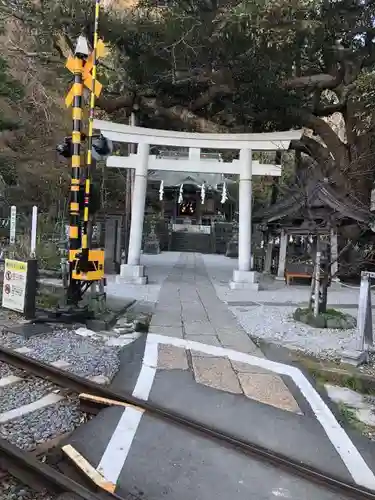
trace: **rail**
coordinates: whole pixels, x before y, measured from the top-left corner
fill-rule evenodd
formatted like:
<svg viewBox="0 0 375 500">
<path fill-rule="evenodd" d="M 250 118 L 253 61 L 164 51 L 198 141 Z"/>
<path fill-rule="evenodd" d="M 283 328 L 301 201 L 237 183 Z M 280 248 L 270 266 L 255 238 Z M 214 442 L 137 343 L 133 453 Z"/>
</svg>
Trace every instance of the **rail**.
<svg viewBox="0 0 375 500">
<path fill-rule="evenodd" d="M 347 497 L 359 500 L 375 500 L 375 491 L 357 485 L 327 474 L 317 469 L 254 443 L 243 440 L 238 436 L 226 433 L 215 427 L 205 425 L 176 412 L 173 412 L 153 403 L 144 401 L 126 393 L 119 393 L 108 388 L 36 360 L 27 357 L 4 347 L 0 347 L 0 360 L 44 378 L 48 379 L 57 384 L 77 392 L 84 393 L 138 407 L 154 416 L 196 432 L 204 436 L 224 444 L 228 445 L 245 454 L 264 461 L 274 466 L 282 468 L 291 474 L 299 476 L 312 482 L 346 495 Z M 0 443 L 0 456 L 3 451 Z"/>
</svg>

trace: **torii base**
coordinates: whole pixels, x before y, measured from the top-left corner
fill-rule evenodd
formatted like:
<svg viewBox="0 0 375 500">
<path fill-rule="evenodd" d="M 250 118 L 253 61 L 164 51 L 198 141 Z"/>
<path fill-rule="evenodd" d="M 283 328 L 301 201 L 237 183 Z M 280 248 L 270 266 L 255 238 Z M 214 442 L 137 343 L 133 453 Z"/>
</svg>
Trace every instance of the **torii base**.
<svg viewBox="0 0 375 500">
<path fill-rule="evenodd" d="M 126 283 L 140 285 L 144 285 L 148 283 L 148 278 L 145 274 L 145 267 L 142 265 L 138 265 L 122 264 L 120 267 L 120 274 L 116 278 L 116 283 Z"/>
<path fill-rule="evenodd" d="M 254 271 L 247 271 L 233 270 L 233 277 L 232 281 L 230 281 L 229 285 L 232 290 L 242 290 L 240 289 L 259 291 L 259 279 L 258 274 Z"/>
</svg>

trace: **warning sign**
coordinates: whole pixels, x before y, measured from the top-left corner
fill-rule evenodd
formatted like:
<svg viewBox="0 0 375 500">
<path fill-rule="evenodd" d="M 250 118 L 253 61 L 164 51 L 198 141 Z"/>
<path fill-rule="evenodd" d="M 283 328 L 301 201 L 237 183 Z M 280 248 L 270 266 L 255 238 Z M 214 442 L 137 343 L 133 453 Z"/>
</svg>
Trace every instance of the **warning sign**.
<svg viewBox="0 0 375 500">
<path fill-rule="evenodd" d="M 27 262 L 5 259 L 4 277 L 3 288 L 2 306 L 9 309 L 20 312 L 24 312 L 26 290 L 27 274 Z"/>
</svg>

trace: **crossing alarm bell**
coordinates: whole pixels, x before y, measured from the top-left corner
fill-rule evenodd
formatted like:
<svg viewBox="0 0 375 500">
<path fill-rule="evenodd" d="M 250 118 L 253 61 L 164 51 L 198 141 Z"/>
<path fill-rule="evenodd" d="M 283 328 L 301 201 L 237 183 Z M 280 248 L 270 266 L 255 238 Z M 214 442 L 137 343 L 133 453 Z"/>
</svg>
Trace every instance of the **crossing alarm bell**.
<svg viewBox="0 0 375 500">
<path fill-rule="evenodd" d="M 93 139 L 92 148 L 92 156 L 96 161 L 105 160 L 113 151 L 113 145 L 111 140 L 105 138 L 104 136 L 100 135 L 97 139 Z"/>
</svg>

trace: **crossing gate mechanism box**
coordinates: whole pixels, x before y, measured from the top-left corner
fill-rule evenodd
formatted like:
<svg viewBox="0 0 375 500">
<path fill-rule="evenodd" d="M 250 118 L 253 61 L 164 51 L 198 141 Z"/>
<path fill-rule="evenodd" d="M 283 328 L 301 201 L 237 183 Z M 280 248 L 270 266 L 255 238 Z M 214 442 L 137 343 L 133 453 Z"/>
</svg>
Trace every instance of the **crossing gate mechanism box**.
<svg viewBox="0 0 375 500">
<path fill-rule="evenodd" d="M 35 318 L 35 310 L 37 283 L 37 260 L 33 259 L 24 262 L 5 258 L 2 303 L 2 307 L 24 314 L 26 318 Z"/>
</svg>

